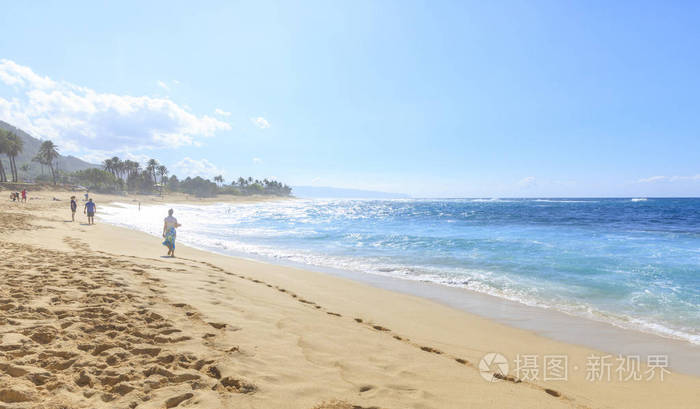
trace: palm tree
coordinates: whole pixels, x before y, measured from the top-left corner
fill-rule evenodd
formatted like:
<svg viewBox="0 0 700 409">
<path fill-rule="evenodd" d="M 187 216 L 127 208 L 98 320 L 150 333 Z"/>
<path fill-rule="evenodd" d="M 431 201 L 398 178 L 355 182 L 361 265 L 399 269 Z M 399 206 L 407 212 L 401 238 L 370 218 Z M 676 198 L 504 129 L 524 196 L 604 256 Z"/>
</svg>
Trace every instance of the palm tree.
<svg viewBox="0 0 700 409">
<path fill-rule="evenodd" d="M 39 159 L 38 155 L 31 159 L 32 162 L 36 162 L 40 163 L 41 174 L 43 177 L 44 173 L 44 164 L 39 161 Z"/>
<path fill-rule="evenodd" d="M 159 165 L 158 167 L 157 165 L 157 172 L 160 177 L 160 182 L 164 187 L 167 182 L 167 178 L 166 177 L 168 173 L 168 171 L 167 167 L 163 165 Z"/>
<path fill-rule="evenodd" d="M 214 181 L 218 184 L 223 185 L 224 181 L 224 179 L 222 175 L 219 175 L 214 177 Z"/>
<path fill-rule="evenodd" d="M 147 163 L 146 169 L 152 178 L 153 182 L 156 183 L 156 169 L 159 164 L 158 164 L 157 160 L 153 159 L 150 159 Z"/>
<path fill-rule="evenodd" d="M 129 160 L 124 160 L 122 163 L 123 170 L 124 174 L 124 179 L 126 180 L 130 176 L 132 171 L 131 168 L 131 161 Z"/>
<path fill-rule="evenodd" d="M 140 164 L 137 162 L 129 160 L 125 160 L 124 162 L 123 160 L 123 166 L 126 177 L 127 180 L 132 177 L 137 176 L 140 170 Z"/>
<path fill-rule="evenodd" d="M 103 165 L 104 170 L 114 175 L 114 164 L 112 159 L 104 159 L 102 167 Z"/>
<path fill-rule="evenodd" d="M 7 131 L 4 130 L 0 130 L 0 154 L 6 153 L 8 149 Z M 0 182 L 7 182 L 7 179 L 4 167 L 2 163 L 2 160 L 0 160 Z"/>
<path fill-rule="evenodd" d="M 122 177 L 124 169 L 124 162 L 120 160 L 121 159 L 116 156 L 112 158 L 112 163 L 114 170 L 115 177 L 120 178 Z"/>
<path fill-rule="evenodd" d="M 135 161 L 133 161 L 132 164 L 132 171 L 133 175 L 138 175 L 141 170 L 141 164 Z"/>
<path fill-rule="evenodd" d="M 7 132 L 5 138 L 6 141 L 5 152 L 9 159 L 13 182 L 18 182 L 18 173 L 15 159 L 18 154 L 22 152 L 23 148 L 23 141 L 16 133 L 12 132 Z"/>
<path fill-rule="evenodd" d="M 44 142 L 43 141 L 35 158 L 38 162 L 49 167 L 51 171 L 54 185 L 56 184 L 56 180 L 55 161 L 59 156 L 57 148 L 55 144 L 52 141 L 48 140 Z"/>
<path fill-rule="evenodd" d="M 20 168 L 23 172 L 28 173 L 31 169 L 31 165 L 28 163 L 24 163 Z"/>
</svg>

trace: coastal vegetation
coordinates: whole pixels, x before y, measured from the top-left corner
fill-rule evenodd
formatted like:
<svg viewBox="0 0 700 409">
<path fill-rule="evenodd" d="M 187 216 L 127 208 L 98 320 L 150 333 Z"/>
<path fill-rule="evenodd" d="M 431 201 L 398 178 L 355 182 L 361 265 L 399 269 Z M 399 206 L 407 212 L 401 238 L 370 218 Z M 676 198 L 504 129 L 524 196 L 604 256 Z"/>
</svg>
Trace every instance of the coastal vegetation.
<svg viewBox="0 0 700 409">
<path fill-rule="evenodd" d="M 103 161 L 101 168 L 95 167 L 68 173 L 57 171 L 55 165 L 55 161 L 58 155 L 58 151 L 55 145 L 50 141 L 43 142 L 35 161 L 51 170 L 52 184 L 66 184 L 77 185 L 97 192 L 110 193 L 160 194 L 171 192 L 180 192 L 200 197 L 211 197 L 221 194 L 240 195 L 238 196 L 259 195 L 290 196 L 292 190 L 289 186 L 278 181 L 266 179 L 261 180 L 250 177 L 246 178 L 240 177 L 227 185 L 222 175 L 215 176 L 212 180 L 199 176 L 180 179 L 155 159 L 151 159 L 143 166 L 138 162 L 130 160 L 122 160 L 116 156 Z M 17 180 L 15 175 L 12 180 Z"/>
<path fill-rule="evenodd" d="M 40 183 L 58 185 L 78 185 L 87 189 L 107 193 L 164 194 L 170 192 L 180 192 L 200 197 L 212 197 L 220 194 L 241 195 L 239 196 L 256 195 L 290 196 L 292 189 L 288 186 L 275 180 L 238 177 L 227 184 L 223 175 L 216 175 L 211 180 L 205 177 L 193 175 L 180 179 L 156 159 L 150 159 L 143 164 L 136 161 L 127 159 L 123 160 L 116 156 L 105 160 L 99 165 L 91 164 L 74 157 L 60 155 L 58 146 L 50 140 L 40 140 L 5 122 L 0 121 L 0 183 Z"/>
<path fill-rule="evenodd" d="M 143 168 L 138 162 L 127 160 L 122 160 L 116 156 L 104 161 L 101 169 L 92 169 L 72 173 L 75 182 L 90 188 L 106 191 L 125 191 L 139 193 L 181 192 L 201 197 L 211 197 L 220 194 L 243 195 L 263 195 L 290 196 L 292 188 L 275 180 L 246 178 L 240 177 L 229 184 L 225 184 L 224 176 L 220 175 L 214 176 L 213 181 L 200 176 L 190 177 L 181 180 L 175 175 L 170 175 L 168 168 L 154 159 L 150 159 Z"/>
</svg>

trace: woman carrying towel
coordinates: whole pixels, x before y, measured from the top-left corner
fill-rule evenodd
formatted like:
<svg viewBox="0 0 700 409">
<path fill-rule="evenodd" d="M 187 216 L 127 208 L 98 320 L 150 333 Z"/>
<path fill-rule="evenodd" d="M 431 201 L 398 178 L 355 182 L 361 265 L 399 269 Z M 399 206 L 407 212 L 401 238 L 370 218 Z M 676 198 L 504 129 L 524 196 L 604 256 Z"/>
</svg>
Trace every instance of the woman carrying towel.
<svg viewBox="0 0 700 409">
<path fill-rule="evenodd" d="M 181 226 L 173 216 L 174 210 L 170 208 L 168 212 L 168 217 L 164 218 L 163 236 L 165 239 L 162 244 L 168 247 L 168 256 L 175 257 L 174 253 L 175 249 L 176 232 L 176 228 Z"/>
</svg>

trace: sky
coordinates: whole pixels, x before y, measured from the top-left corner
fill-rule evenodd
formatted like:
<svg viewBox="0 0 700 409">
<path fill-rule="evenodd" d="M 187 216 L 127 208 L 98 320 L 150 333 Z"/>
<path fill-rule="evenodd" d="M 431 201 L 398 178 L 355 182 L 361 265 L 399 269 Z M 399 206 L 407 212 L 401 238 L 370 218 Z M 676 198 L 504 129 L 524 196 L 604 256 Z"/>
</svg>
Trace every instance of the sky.
<svg viewBox="0 0 700 409">
<path fill-rule="evenodd" d="M 700 196 L 700 2 L 616 1 L 289 1 L 7 2 L 0 17 L 0 118 L 36 136 L 56 142 L 62 152 L 97 163 L 113 155 L 140 161 L 154 157 L 179 176 L 222 174 L 228 182 L 240 176 L 270 177 L 292 185 L 332 186 L 404 193 L 419 197 Z"/>
</svg>

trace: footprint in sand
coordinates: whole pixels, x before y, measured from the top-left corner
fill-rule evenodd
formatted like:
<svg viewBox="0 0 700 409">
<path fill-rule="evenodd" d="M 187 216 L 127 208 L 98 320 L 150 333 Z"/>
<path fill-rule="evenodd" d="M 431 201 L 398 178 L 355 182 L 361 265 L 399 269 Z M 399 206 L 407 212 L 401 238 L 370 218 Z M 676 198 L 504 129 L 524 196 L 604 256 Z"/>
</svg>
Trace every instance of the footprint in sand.
<svg viewBox="0 0 700 409">
<path fill-rule="evenodd" d="M 176 407 L 186 400 L 191 399 L 194 395 L 191 393 L 186 393 L 184 394 L 169 398 L 165 403 L 166 408 L 171 408 Z"/>
<path fill-rule="evenodd" d="M 213 388 L 213 390 L 225 390 L 231 392 L 238 393 L 249 394 L 253 393 L 257 391 L 257 387 L 254 385 L 243 380 L 230 377 L 225 378 L 221 379 L 220 383 Z"/>
<path fill-rule="evenodd" d="M 179 311 L 159 297 L 151 297 L 148 290 L 138 286 L 125 286 L 118 276 L 125 271 L 138 275 L 146 274 L 147 267 L 107 255 L 84 254 L 77 260 L 73 253 L 39 249 L 0 240 L 0 260 L 10 265 L 12 275 L 4 276 L 0 292 L 0 325 L 5 326 L 0 355 L 0 407 L 30 407 L 33 401 L 48 407 L 77 407 L 92 397 L 115 407 L 137 408 L 144 399 L 162 403 L 157 406 L 179 407 L 197 395 L 193 392 L 167 397 L 169 387 L 192 389 L 209 388 L 224 393 L 253 393 L 257 388 L 251 383 L 233 378 L 224 378 L 210 357 L 219 356 L 221 351 L 210 349 L 206 341 L 195 341 L 186 336 L 176 336 L 185 330 L 177 324 Z M 177 353 L 166 350 L 188 340 L 200 343 L 199 354 Z M 201 331 L 207 323 L 196 320 L 193 325 Z M 60 396 L 52 392 L 63 385 L 67 387 Z M 33 265 L 24 265 L 13 260 L 33 260 Z M 192 308 L 185 304 L 176 304 L 175 308 Z M 214 323 L 214 327 L 231 329 L 222 324 Z M 185 311 L 194 317 L 197 311 Z M 80 263 L 81 268 L 68 268 Z M 225 406 L 218 402 L 215 407 Z"/>
<path fill-rule="evenodd" d="M 432 353 L 440 355 L 444 353 L 443 352 L 437 349 L 427 346 L 422 346 L 419 348 L 423 351 Z"/>
</svg>

